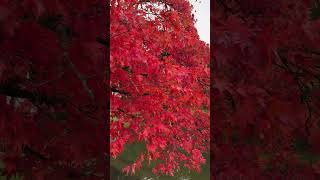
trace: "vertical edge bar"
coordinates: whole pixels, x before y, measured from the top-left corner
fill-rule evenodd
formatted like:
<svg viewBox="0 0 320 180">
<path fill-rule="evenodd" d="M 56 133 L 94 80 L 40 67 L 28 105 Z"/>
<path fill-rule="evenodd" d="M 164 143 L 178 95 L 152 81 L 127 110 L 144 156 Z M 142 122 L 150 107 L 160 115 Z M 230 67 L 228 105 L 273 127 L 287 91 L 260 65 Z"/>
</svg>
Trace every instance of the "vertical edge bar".
<svg viewBox="0 0 320 180">
<path fill-rule="evenodd" d="M 106 83 L 105 81 L 107 88 L 106 87 L 107 98 L 109 98 L 105 101 L 107 101 L 106 128 L 107 128 L 106 135 L 107 150 L 106 159 L 107 165 L 106 172 L 106 176 L 108 180 L 110 177 L 110 0 L 106 0 L 106 41 L 107 45 L 106 54 L 106 62 L 107 60 L 106 67 Z"/>
<path fill-rule="evenodd" d="M 213 142 L 213 128 L 214 124 L 213 109 L 213 86 L 213 64 L 214 64 L 213 59 L 213 51 L 214 53 L 213 46 L 213 37 L 214 39 L 213 32 L 214 28 L 213 27 L 213 17 L 214 13 L 213 13 L 216 1 L 214 0 L 210 3 L 210 179 L 213 180 L 214 178 L 214 155 L 213 147 L 214 149 Z"/>
</svg>

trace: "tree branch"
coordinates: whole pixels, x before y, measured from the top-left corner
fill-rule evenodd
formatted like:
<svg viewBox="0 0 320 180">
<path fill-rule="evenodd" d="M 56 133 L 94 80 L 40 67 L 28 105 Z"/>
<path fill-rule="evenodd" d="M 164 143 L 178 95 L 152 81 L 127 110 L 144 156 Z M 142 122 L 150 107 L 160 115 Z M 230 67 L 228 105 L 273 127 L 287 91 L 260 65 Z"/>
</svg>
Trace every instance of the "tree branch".
<svg viewBox="0 0 320 180">
<path fill-rule="evenodd" d="M 12 82 L 8 82 L 0 84 L 0 94 L 16 98 L 23 98 L 28 99 L 32 102 L 41 104 L 44 103 L 48 105 L 60 104 L 64 104 L 64 99 L 60 97 L 56 96 L 47 96 L 40 92 L 32 92 L 21 88 L 16 84 Z"/>
</svg>

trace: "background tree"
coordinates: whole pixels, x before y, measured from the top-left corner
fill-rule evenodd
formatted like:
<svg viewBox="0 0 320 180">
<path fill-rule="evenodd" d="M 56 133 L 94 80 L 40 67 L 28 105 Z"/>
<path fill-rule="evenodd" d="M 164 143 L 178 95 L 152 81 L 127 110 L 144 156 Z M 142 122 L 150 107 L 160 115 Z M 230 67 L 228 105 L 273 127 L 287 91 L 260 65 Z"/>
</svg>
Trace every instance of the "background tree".
<svg viewBox="0 0 320 180">
<path fill-rule="evenodd" d="M 175 172 L 183 167 L 199 171 L 201 165 L 206 163 L 202 153 L 207 152 L 209 147 L 209 70 L 209 46 L 201 41 L 194 26 L 194 19 L 191 13 L 192 8 L 188 0 L 111 0 L 111 21 L 110 25 L 111 39 L 110 44 L 111 94 L 111 137 L 111 156 L 116 159 L 131 144 L 141 144 L 144 148 L 137 156 L 135 161 L 122 169 L 126 173 L 134 173 L 141 168 L 143 163 L 152 164 L 154 173 L 167 174 L 173 176 Z"/>
<path fill-rule="evenodd" d="M 27 0 L 0 1 L 0 33 L 0 136 L 1 152 L 0 157 L 5 166 L 5 175 L 10 175 L 17 172 L 26 179 L 46 179 L 50 180 L 65 179 L 105 179 L 106 165 L 105 158 L 107 150 L 105 141 L 106 135 L 106 122 L 107 110 L 106 103 L 107 97 L 105 80 L 106 60 L 105 45 L 100 43 L 106 31 L 106 16 L 105 9 L 106 5 L 104 1 L 86 0 L 77 1 Z"/>
<path fill-rule="evenodd" d="M 246 179 L 319 179 L 319 144 L 317 140 L 319 136 L 319 80 L 320 74 L 319 67 L 320 49 L 319 38 L 320 22 L 317 14 L 318 4 L 308 0 L 302 1 L 287 1 L 283 0 L 269 1 L 258 1 L 246 0 L 240 1 L 216 0 L 213 14 L 214 40 L 213 44 L 214 50 L 214 84 L 213 93 L 215 126 L 213 128 L 214 137 L 213 142 L 214 161 L 213 172 L 214 179 L 238 179 L 242 176 Z"/>
</svg>

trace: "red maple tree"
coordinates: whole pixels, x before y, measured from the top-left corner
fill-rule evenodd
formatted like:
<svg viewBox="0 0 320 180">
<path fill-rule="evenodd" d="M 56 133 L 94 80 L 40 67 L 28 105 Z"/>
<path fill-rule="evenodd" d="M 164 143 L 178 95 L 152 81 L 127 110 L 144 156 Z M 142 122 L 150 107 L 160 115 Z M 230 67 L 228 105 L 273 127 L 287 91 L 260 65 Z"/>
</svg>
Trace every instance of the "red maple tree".
<svg viewBox="0 0 320 180">
<path fill-rule="evenodd" d="M 213 55 L 214 67 L 212 99 L 214 103 L 213 108 L 214 119 L 213 134 L 213 159 L 212 174 L 214 179 L 319 179 L 319 145 L 318 138 L 320 134 L 319 127 L 319 103 L 320 73 L 319 69 L 320 47 L 320 22 L 316 15 L 319 10 L 317 1 L 304 0 L 290 1 L 285 0 L 265 1 L 243 0 L 239 1 L 229 0 L 216 0 L 213 12 Z"/>
<path fill-rule="evenodd" d="M 50 180 L 65 179 L 105 179 L 103 174 L 107 171 L 105 159 L 107 150 L 106 145 L 106 125 L 107 108 L 106 103 L 108 96 L 106 92 L 106 70 L 107 64 L 105 34 L 106 36 L 106 1 L 90 0 L 65 1 L 57 0 L 14 0 L 10 1 L 2 0 L 0 4 L 0 116 L 0 157 L 5 166 L 4 174 L 9 175 L 16 172 L 26 179 L 46 179 Z"/>
<path fill-rule="evenodd" d="M 209 46 L 200 40 L 194 25 L 194 19 L 191 12 L 193 8 L 187 0 L 111 0 L 110 45 L 111 104 L 110 113 L 111 118 L 110 125 L 111 157 L 116 158 L 123 152 L 125 145 L 135 143 L 144 143 L 146 148 L 141 152 L 136 161 L 123 169 L 125 173 L 134 173 L 142 166 L 142 162 L 156 162 L 156 166 L 152 169 L 154 173 L 173 175 L 182 167 L 199 171 L 201 165 L 205 163 L 202 153 L 207 152 L 209 147 L 209 131 L 210 127 L 209 114 Z"/>
</svg>

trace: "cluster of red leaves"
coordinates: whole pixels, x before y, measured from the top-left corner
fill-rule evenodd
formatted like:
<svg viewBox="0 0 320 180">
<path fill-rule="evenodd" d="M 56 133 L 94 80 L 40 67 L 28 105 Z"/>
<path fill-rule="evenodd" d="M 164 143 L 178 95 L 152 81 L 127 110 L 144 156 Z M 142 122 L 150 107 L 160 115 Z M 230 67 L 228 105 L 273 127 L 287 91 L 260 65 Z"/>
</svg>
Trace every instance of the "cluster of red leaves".
<svg viewBox="0 0 320 180">
<path fill-rule="evenodd" d="M 151 0 L 144 1 L 132 0 L 111 0 L 110 45 L 111 92 L 110 125 L 111 156 L 116 159 L 123 151 L 127 144 L 138 143 L 145 143 L 146 149 L 138 156 L 136 161 L 123 169 L 127 173 L 133 173 L 141 167 L 143 161 L 152 162 L 157 162 L 153 169 L 154 173 L 174 175 L 174 172 L 179 170 L 181 165 L 189 169 L 199 171 L 201 165 L 205 163 L 202 153 L 207 152 L 209 147 L 209 64 L 209 46 L 201 41 L 194 26 L 194 20 L 191 13 L 192 8 L 188 0 L 167 0 L 163 1 Z"/>
<path fill-rule="evenodd" d="M 320 72 L 319 68 L 320 50 L 320 20 L 310 18 L 310 11 L 314 5 L 310 0 L 299 0 L 295 1 L 281 0 L 267 1 L 243 0 L 239 1 L 229 0 L 216 0 L 213 15 L 213 59 L 214 63 L 213 88 L 212 96 L 214 104 L 213 151 L 213 169 L 212 174 L 214 179 L 320 179 L 319 168 L 320 147 L 318 141 L 320 136 L 319 115 Z"/>
<path fill-rule="evenodd" d="M 106 15 L 105 10 L 106 2 L 97 0 L 64 1 L 58 0 L 1 0 L 0 5 L 0 95 L 0 158 L 5 164 L 5 174 L 17 172 L 27 179 L 45 179 L 52 180 L 73 178 L 78 179 L 101 179 L 105 170 L 105 153 L 107 152 L 105 138 L 107 109 L 106 104 L 107 97 L 105 80 L 106 60 L 105 51 L 106 47 L 101 39 L 106 32 Z"/>
</svg>

